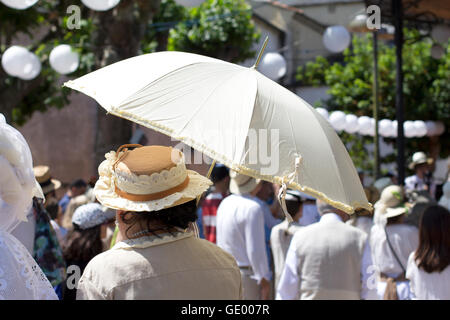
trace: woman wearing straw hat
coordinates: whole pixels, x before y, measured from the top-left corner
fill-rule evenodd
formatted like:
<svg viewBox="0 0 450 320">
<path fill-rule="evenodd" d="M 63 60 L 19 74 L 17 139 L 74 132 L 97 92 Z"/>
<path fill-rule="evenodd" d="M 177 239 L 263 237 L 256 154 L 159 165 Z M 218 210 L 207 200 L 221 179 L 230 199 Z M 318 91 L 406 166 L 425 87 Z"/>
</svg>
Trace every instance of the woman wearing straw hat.
<svg viewBox="0 0 450 320">
<path fill-rule="evenodd" d="M 112 300 L 131 299 L 239 299 L 242 295 L 240 272 L 233 257 L 208 241 L 196 238 L 192 232 L 186 231 L 188 225 L 197 219 L 195 199 L 208 189 L 211 184 L 210 180 L 186 168 L 183 155 L 179 150 L 170 147 L 156 146 L 123 145 L 119 150 L 106 154 L 106 159 L 99 167 L 99 179 L 95 185 L 94 192 L 99 202 L 105 206 L 116 210 L 116 220 L 119 230 L 118 241 L 112 249 L 98 255 L 89 262 L 78 284 L 77 299 L 108 299 Z M 130 151 L 131 146 L 136 148 Z"/>
<path fill-rule="evenodd" d="M 371 229 L 370 234 L 370 245 L 372 256 L 372 260 L 379 275 L 377 286 L 378 298 L 388 300 L 399 300 L 410 299 L 409 284 L 405 277 L 406 267 L 409 255 L 414 251 L 418 244 L 418 229 L 414 226 L 403 223 L 405 217 L 408 212 L 407 208 L 403 203 L 403 195 L 401 187 L 392 185 L 384 189 L 381 195 L 381 199 L 375 204 L 376 212 L 379 218 Z"/>
</svg>

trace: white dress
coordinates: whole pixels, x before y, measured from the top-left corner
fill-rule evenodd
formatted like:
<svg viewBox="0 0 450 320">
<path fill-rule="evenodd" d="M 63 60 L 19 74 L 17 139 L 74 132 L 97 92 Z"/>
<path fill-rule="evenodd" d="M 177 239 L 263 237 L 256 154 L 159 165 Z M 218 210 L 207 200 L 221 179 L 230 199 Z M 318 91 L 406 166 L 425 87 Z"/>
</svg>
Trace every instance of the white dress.
<svg viewBox="0 0 450 320">
<path fill-rule="evenodd" d="M 418 268 L 414 260 L 415 251 L 409 256 L 406 277 L 406 278 L 410 280 L 410 287 L 412 295 L 412 299 L 423 300 L 450 300 L 450 265 L 445 268 L 442 272 L 436 272 L 430 273 Z"/>
</svg>

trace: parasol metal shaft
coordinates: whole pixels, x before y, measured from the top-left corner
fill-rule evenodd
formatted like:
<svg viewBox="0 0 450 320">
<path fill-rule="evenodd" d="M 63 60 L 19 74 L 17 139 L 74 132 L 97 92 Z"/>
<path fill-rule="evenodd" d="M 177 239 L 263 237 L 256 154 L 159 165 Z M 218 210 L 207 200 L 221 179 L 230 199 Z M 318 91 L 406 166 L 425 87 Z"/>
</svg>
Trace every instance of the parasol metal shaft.
<svg viewBox="0 0 450 320">
<path fill-rule="evenodd" d="M 262 57 L 262 55 L 267 45 L 269 37 L 267 35 L 266 37 L 263 44 L 262 48 L 261 48 L 256 61 L 253 67 L 252 68 L 256 69 L 259 64 L 260 61 Z"/>
<path fill-rule="evenodd" d="M 216 163 L 216 159 L 215 161 L 214 159 L 210 167 L 206 176 L 209 179 L 213 169 Z M 196 200 L 196 205 L 198 206 L 200 200 L 202 195 L 199 195 Z"/>
</svg>

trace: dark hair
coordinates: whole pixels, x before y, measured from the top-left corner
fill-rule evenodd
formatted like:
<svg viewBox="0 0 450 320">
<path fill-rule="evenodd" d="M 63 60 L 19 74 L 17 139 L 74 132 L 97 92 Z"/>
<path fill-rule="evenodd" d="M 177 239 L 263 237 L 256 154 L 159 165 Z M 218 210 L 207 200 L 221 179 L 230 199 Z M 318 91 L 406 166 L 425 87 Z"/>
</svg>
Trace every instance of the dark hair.
<svg viewBox="0 0 450 320">
<path fill-rule="evenodd" d="M 403 219 L 405 216 L 405 214 L 403 214 L 396 216 L 387 218 L 387 223 L 385 224 L 389 225 L 401 223 Z"/>
<path fill-rule="evenodd" d="M 152 212 L 125 212 L 122 216 L 123 223 L 130 225 L 127 229 L 126 232 L 127 237 L 129 237 L 128 232 L 136 223 L 142 223 L 146 225 L 148 230 L 152 232 L 163 230 L 168 231 L 174 227 L 178 227 L 184 229 L 188 227 L 189 223 L 197 220 L 197 212 L 196 200 L 192 200 L 180 205 Z M 163 225 L 159 228 L 150 227 L 152 224 Z"/>
<path fill-rule="evenodd" d="M 77 224 L 73 224 L 74 228 L 68 234 L 63 247 L 63 256 L 66 261 L 76 262 L 81 263 L 86 263 L 99 254 L 103 251 L 103 244 L 101 240 L 100 225 L 90 228 L 82 230 Z"/>
<path fill-rule="evenodd" d="M 215 166 L 212 171 L 211 174 L 211 179 L 213 183 L 216 183 L 224 179 L 229 176 L 229 171 L 227 167 L 223 166 Z"/>
<path fill-rule="evenodd" d="M 415 260 L 419 268 L 424 269 L 428 274 L 436 271 L 441 272 L 450 264 L 450 211 L 443 207 L 438 205 L 431 205 L 423 212 L 419 226 L 419 245 L 415 253 Z"/>
<path fill-rule="evenodd" d="M 87 183 L 83 180 L 82 179 L 79 179 L 75 180 L 75 181 L 71 183 L 70 188 L 75 188 L 80 189 L 78 188 L 83 188 L 87 187 Z"/>
<path fill-rule="evenodd" d="M 50 199 L 46 201 L 45 208 L 46 210 L 49 214 L 52 220 L 56 220 L 58 216 L 59 209 L 59 205 L 57 200 L 54 198 L 50 198 Z"/>
<path fill-rule="evenodd" d="M 297 213 L 302 203 L 301 201 L 290 200 L 286 200 L 285 202 L 286 204 L 286 208 L 288 212 L 291 216 L 292 217 L 294 217 Z"/>
</svg>

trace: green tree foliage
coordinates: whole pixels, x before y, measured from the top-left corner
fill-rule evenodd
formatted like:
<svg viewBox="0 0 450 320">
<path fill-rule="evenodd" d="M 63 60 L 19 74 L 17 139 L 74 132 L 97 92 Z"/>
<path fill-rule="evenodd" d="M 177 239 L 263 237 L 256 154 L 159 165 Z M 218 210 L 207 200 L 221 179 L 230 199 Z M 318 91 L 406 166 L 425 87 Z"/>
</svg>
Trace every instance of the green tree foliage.
<svg viewBox="0 0 450 320">
<path fill-rule="evenodd" d="M 296 76 L 301 85 L 312 86 L 326 85 L 330 87 L 327 93 L 331 96 L 325 101 L 318 102 L 317 106 L 325 106 L 329 110 L 340 110 L 360 116 L 364 115 L 372 117 L 373 93 L 372 89 L 373 81 L 373 56 L 372 35 L 360 36 L 353 37 L 352 46 L 343 52 L 344 62 L 331 64 L 324 58 L 320 57 L 298 68 Z M 439 120 L 444 122 L 446 128 L 450 128 L 450 67 L 450 51 L 447 46 L 446 54 L 439 59 L 434 59 L 430 54 L 432 42 L 428 39 L 420 39 L 418 31 L 405 29 L 405 43 L 403 48 L 404 94 L 405 120 Z M 379 118 L 395 120 L 395 71 L 396 65 L 395 46 L 379 41 L 378 50 L 379 96 L 380 105 Z M 344 132 L 339 135 L 345 144 L 351 145 L 349 151 L 356 165 L 365 169 L 371 169 L 374 161 L 368 157 L 364 145 L 373 141 L 374 138 L 348 134 Z M 429 139 L 425 137 L 418 139 L 407 139 L 406 147 L 408 156 L 414 150 L 428 150 Z M 441 155 L 446 157 L 449 153 L 449 135 L 448 130 L 441 138 Z M 393 162 L 395 154 L 381 160 L 384 162 Z M 394 142 L 394 139 L 386 139 L 387 142 Z"/>
<path fill-rule="evenodd" d="M 241 62 L 249 58 L 254 58 L 256 52 L 252 51 L 252 45 L 259 39 L 260 35 L 256 30 L 255 26 L 251 19 L 252 15 L 250 6 L 243 0 L 206 0 L 198 7 L 191 8 L 187 14 L 187 21 L 178 24 L 175 28 L 170 31 L 168 42 L 168 50 L 184 51 L 196 53 L 205 55 L 236 63 Z"/>
</svg>

